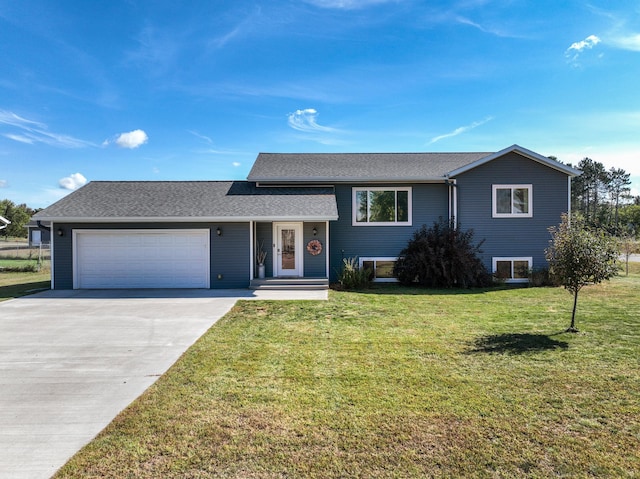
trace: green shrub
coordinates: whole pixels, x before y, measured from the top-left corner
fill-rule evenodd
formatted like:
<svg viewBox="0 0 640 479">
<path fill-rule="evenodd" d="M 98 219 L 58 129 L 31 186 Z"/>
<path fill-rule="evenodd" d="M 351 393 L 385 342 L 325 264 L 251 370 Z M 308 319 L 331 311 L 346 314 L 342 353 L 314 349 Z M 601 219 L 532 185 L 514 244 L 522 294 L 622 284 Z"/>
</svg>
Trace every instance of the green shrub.
<svg viewBox="0 0 640 479">
<path fill-rule="evenodd" d="M 430 228 L 425 225 L 415 231 L 406 248 L 402 250 L 394 269 L 394 274 L 403 285 L 417 285 L 433 288 L 458 288 L 485 287 L 492 284 L 492 277 L 478 256 L 482 242 L 477 245 L 473 245 L 473 230 L 464 231 L 452 221 L 441 219 Z"/>
<path fill-rule="evenodd" d="M 550 271 L 548 267 L 542 267 L 540 268 L 534 268 L 529 271 L 529 286 L 536 287 L 555 286 L 559 286 L 558 282 L 553 276 Z"/>
<path fill-rule="evenodd" d="M 0 272 L 39 272 L 38 266 L 35 262 L 30 264 L 23 265 L 17 266 L 0 266 Z"/>
<path fill-rule="evenodd" d="M 354 257 L 355 258 L 344 258 L 342 268 L 339 275 L 338 281 L 342 288 L 346 290 L 352 290 L 363 289 L 369 287 L 371 282 L 371 272 L 369 269 L 361 268 L 360 269 L 358 259 Z"/>
</svg>

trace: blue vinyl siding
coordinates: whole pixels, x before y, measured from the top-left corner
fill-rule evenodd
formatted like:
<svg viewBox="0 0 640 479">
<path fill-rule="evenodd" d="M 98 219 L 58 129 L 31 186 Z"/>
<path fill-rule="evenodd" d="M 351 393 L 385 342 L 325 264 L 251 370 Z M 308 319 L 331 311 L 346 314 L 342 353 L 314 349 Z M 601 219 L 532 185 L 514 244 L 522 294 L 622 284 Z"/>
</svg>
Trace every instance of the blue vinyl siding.
<svg viewBox="0 0 640 479">
<path fill-rule="evenodd" d="M 264 251 L 268 252 L 265 261 L 265 277 L 273 277 L 273 248 L 274 244 L 273 231 L 273 223 L 269 222 L 260 222 L 256 224 L 255 231 L 255 237 L 258 244 L 262 243 Z M 257 266 L 254 273 L 256 278 L 258 275 Z"/>
<path fill-rule="evenodd" d="M 326 247 L 326 222 L 320 222 L 318 223 L 304 223 L 303 228 L 303 247 L 304 249 L 302 253 L 304 256 L 304 276 L 310 278 L 326 278 L 327 276 L 325 272 L 326 268 L 326 256 L 327 252 Z M 321 253 L 315 256 L 306 251 L 306 247 L 309 241 L 316 239 L 322 244 L 322 249 Z M 315 226 L 317 230 L 317 235 L 313 236 L 313 227 Z"/>
<path fill-rule="evenodd" d="M 250 279 L 250 263 L 251 259 L 250 240 L 250 230 L 249 223 L 224 223 L 211 226 L 211 261 L 210 266 L 211 276 L 210 289 L 241 288 L 248 287 Z M 216 229 L 219 225 L 223 232 L 222 236 L 217 236 Z M 218 274 L 222 275 L 222 279 L 218 279 Z"/>
<path fill-rule="evenodd" d="M 440 218 L 448 218 L 449 211 L 448 200 L 449 196 L 448 187 L 444 182 L 436 184 L 379 184 L 375 185 L 361 184 L 337 185 L 335 191 L 339 216 L 339 220 L 330 223 L 330 278 L 334 281 L 342 267 L 342 258 L 357 257 L 396 257 L 405 246 L 413 233 L 424 224 L 430 225 Z M 408 186 L 412 187 L 412 226 L 352 226 L 352 186 L 388 186 L 393 187 Z"/>
<path fill-rule="evenodd" d="M 246 288 L 249 284 L 250 267 L 249 234 L 249 223 L 227 223 L 213 224 L 191 223 L 174 223 L 170 224 L 162 223 L 124 224 L 120 223 L 100 224 L 89 224 L 85 223 L 67 224 L 56 223 L 52 229 L 62 228 L 64 232 L 63 236 L 53 235 L 54 251 L 53 277 L 55 289 L 73 289 L 73 258 L 72 229 L 79 229 L 196 229 L 200 228 L 209 229 L 210 233 L 210 289 L 235 288 Z M 216 230 L 220 226 L 223 235 L 217 237 Z M 222 275 L 222 279 L 218 279 L 218 274 Z"/>
<path fill-rule="evenodd" d="M 457 178 L 458 210 L 458 221 L 463 229 L 473 229 L 476 243 L 484 239 L 481 258 L 488 269 L 492 270 L 492 257 L 533 257 L 533 268 L 543 267 L 547 265 L 544 254 L 550 238 L 548 227 L 559 224 L 561 214 L 568 211 L 568 176 L 563 173 L 514 153 L 511 153 L 463 174 Z M 533 196 L 532 200 L 533 218 L 492 218 L 492 188 L 493 184 L 532 184 Z"/>
</svg>

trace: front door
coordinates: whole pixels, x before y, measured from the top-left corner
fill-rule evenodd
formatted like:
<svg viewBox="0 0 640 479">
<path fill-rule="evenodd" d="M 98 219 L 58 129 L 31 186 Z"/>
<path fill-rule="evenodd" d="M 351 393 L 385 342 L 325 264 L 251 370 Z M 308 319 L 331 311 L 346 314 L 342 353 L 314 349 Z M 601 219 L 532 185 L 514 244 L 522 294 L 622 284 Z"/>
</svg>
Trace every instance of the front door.
<svg viewBox="0 0 640 479">
<path fill-rule="evenodd" d="M 287 276 L 292 277 L 299 277 L 303 276 L 302 269 L 302 223 L 274 223 L 275 248 L 274 261 L 274 276 L 279 277 Z"/>
</svg>

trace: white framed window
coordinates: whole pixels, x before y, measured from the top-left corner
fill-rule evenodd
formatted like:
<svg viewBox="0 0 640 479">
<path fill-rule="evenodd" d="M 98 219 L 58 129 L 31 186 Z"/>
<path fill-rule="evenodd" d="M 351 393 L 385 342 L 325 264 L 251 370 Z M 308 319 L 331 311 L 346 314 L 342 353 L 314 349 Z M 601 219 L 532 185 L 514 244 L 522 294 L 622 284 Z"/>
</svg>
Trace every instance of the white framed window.
<svg viewBox="0 0 640 479">
<path fill-rule="evenodd" d="M 353 187 L 352 192 L 352 226 L 411 226 L 412 210 L 412 187 Z"/>
<path fill-rule="evenodd" d="M 512 185 L 492 185 L 492 216 L 495 218 L 528 218 L 533 217 L 533 211 L 532 192 L 533 188 L 531 184 L 517 184 Z"/>
<path fill-rule="evenodd" d="M 529 281 L 529 272 L 532 268 L 532 257 L 492 257 L 493 267 L 493 272 L 497 279 L 503 280 L 508 283 L 524 283 Z"/>
<path fill-rule="evenodd" d="M 375 282 L 398 282 L 397 278 L 393 274 L 393 270 L 398 257 L 359 257 L 359 264 L 360 268 L 369 269 L 372 274 L 372 280 Z"/>
</svg>

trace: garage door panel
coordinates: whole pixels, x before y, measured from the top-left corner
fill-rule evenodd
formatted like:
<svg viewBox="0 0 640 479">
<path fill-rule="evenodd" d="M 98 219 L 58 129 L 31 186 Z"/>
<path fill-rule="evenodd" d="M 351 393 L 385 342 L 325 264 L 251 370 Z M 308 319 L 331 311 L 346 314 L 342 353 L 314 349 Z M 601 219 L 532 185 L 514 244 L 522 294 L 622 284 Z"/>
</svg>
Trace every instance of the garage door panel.
<svg viewBox="0 0 640 479">
<path fill-rule="evenodd" d="M 74 232 L 74 287 L 84 289 L 129 288 L 209 288 L 209 261 L 210 255 L 209 230 L 203 228 L 197 230 L 140 230 L 78 231 Z"/>
</svg>

